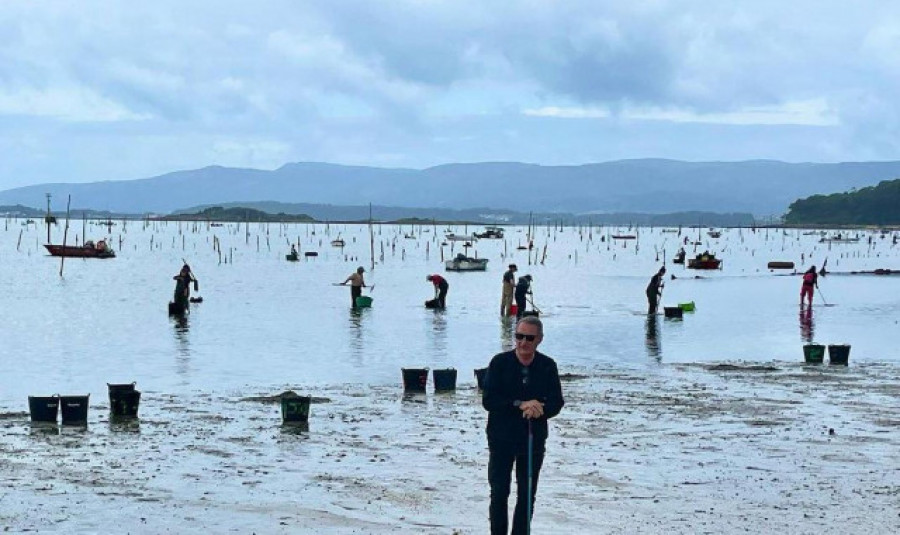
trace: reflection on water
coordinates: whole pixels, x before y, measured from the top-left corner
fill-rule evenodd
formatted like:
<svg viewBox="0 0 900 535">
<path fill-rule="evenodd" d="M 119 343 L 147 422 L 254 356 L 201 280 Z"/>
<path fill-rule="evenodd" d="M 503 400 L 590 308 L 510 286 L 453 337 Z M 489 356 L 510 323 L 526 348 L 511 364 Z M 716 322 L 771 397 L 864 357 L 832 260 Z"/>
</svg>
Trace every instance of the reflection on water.
<svg viewBox="0 0 900 535">
<path fill-rule="evenodd" d="M 814 336 L 813 307 L 800 308 L 799 316 L 801 337 L 801 339 L 806 343 L 812 343 Z"/>
<path fill-rule="evenodd" d="M 60 429 L 58 425 L 54 423 L 32 422 L 31 421 L 29 429 L 29 435 L 35 436 L 54 435 L 60 435 Z"/>
<path fill-rule="evenodd" d="M 447 351 L 447 329 L 446 318 L 444 310 L 434 309 L 432 316 L 433 335 L 431 338 L 433 349 L 441 354 Z"/>
<path fill-rule="evenodd" d="M 361 355 L 364 349 L 364 344 L 362 326 L 362 320 L 364 309 L 353 307 L 350 310 L 349 320 L 350 346 L 353 350 L 352 354 L 358 357 Z"/>
<path fill-rule="evenodd" d="M 648 314 L 645 325 L 645 343 L 648 356 L 656 360 L 661 360 L 661 345 L 658 327 L 658 314 Z"/>
<path fill-rule="evenodd" d="M 309 422 L 291 422 L 287 423 L 283 423 L 280 430 L 281 435 L 293 435 L 308 438 L 309 430 Z"/>
<path fill-rule="evenodd" d="M 109 430 L 114 433 L 123 433 L 140 434 L 140 419 L 138 418 L 117 416 L 111 414 L 109 420 Z"/>
<path fill-rule="evenodd" d="M 404 392 L 401 398 L 402 403 L 419 404 L 426 404 L 428 400 L 426 393 L 422 392 Z"/>
<path fill-rule="evenodd" d="M 178 351 L 182 356 L 190 356 L 190 341 L 188 336 L 190 327 L 187 313 L 182 315 L 171 316 L 174 329 L 175 340 L 176 340 Z"/>
<path fill-rule="evenodd" d="M 176 359 L 176 374 L 181 380 L 181 384 L 187 384 L 190 372 L 191 348 L 189 334 L 190 327 L 188 314 L 171 316 L 177 352 Z"/>
</svg>

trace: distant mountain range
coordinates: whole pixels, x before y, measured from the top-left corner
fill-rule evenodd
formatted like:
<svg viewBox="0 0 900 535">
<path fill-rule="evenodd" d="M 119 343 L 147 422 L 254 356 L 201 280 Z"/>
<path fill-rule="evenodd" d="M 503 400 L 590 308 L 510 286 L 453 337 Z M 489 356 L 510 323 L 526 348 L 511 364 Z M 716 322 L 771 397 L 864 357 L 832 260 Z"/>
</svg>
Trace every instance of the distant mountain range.
<svg viewBox="0 0 900 535">
<path fill-rule="evenodd" d="M 72 184 L 56 183 L 27 186 L 0 192 L 0 205 L 44 206 L 45 193 L 52 193 L 56 210 L 69 193 L 75 206 L 119 213 L 166 213 L 192 206 L 208 206 L 268 201 L 336 205 L 377 205 L 403 208 L 464 209 L 481 206 L 493 211 L 587 214 L 594 213 L 633 213 L 654 214 L 697 211 L 724 213 L 749 213 L 759 216 L 781 216 L 793 200 L 819 193 L 828 193 L 875 185 L 880 181 L 900 177 L 900 161 L 817 164 L 761 160 L 738 162 L 690 162 L 656 159 L 637 159 L 573 166 L 546 166 L 518 163 L 447 164 L 422 170 L 347 166 L 322 163 L 291 163 L 273 171 L 218 167 L 175 172 L 152 178 Z"/>
</svg>

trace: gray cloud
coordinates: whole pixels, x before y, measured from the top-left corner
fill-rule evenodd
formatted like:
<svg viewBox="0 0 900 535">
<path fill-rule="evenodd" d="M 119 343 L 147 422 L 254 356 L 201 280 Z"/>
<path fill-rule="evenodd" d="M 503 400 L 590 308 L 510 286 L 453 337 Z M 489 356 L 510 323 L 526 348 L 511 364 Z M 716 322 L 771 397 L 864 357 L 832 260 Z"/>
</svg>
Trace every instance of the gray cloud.
<svg viewBox="0 0 900 535">
<path fill-rule="evenodd" d="M 212 164 L 275 168 L 288 161 L 317 160 L 343 163 L 421 167 L 453 161 L 518 160 L 540 163 L 577 163 L 627 157 L 662 157 L 706 160 L 768 158 L 821 161 L 897 158 L 900 117 L 895 100 L 900 79 L 896 50 L 900 42 L 900 6 L 863 1 L 849 11 L 839 2 L 650 2 L 433 0 L 354 1 L 186 2 L 163 0 L 146 3 L 90 1 L 4 2 L 0 12 L 0 189 L 37 181 L 129 178 Z"/>
</svg>

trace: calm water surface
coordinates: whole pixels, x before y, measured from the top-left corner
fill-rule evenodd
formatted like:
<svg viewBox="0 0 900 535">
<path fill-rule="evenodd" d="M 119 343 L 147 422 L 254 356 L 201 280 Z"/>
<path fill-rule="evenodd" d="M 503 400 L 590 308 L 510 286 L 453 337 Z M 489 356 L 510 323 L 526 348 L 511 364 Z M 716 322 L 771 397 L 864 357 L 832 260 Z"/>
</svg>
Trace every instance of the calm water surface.
<svg viewBox="0 0 900 535">
<path fill-rule="evenodd" d="M 472 382 L 472 369 L 485 366 L 492 354 L 511 346 L 511 325 L 499 318 L 500 278 L 508 262 L 519 264 L 519 275 L 534 275 L 534 301 L 542 311 L 547 333 L 541 349 L 557 359 L 562 369 L 580 367 L 659 369 L 667 363 L 730 361 L 800 361 L 804 341 L 852 344 L 851 361 L 900 362 L 895 346 L 900 327 L 900 276 L 830 275 L 821 280 L 812 315 L 798 313 L 800 278 L 767 271 L 768 260 L 794 261 L 800 270 L 828 259 L 829 271 L 900 269 L 900 247 L 878 233 L 859 233 L 860 241 L 852 244 L 820 244 L 818 235 L 799 231 L 728 229 L 716 240 L 702 232 L 700 250 L 709 249 L 725 260 L 723 270 L 711 272 L 687 270 L 670 262 L 685 236 L 697 240 L 697 228 L 678 233 L 646 228 L 538 229 L 530 267 L 524 229 L 508 228 L 506 240 L 480 240 L 468 254 L 491 259 L 485 273 L 444 273 L 440 243 L 446 227 L 375 226 L 375 268 L 371 270 L 368 226 L 362 225 L 201 225 L 130 222 L 112 227 L 86 224 L 88 239 L 108 238 L 119 257 L 107 260 L 67 259 L 60 278 L 60 260 L 45 253 L 46 229 L 7 219 L 0 228 L 0 293 L 4 300 L 4 321 L 0 322 L 0 407 L 23 408 L 26 395 L 84 393 L 105 396 L 107 382 L 137 382 L 147 390 L 185 392 L 340 383 L 399 384 L 401 367 L 457 367 L 461 382 Z M 695 301 L 697 310 L 678 321 L 646 316 L 645 286 L 664 258 L 675 280 L 667 279 L 662 304 Z M 192 265 L 204 299 L 183 322 L 168 317 L 166 308 L 182 258 Z M 349 305 L 349 288 L 335 287 L 360 265 L 365 266 L 374 308 L 354 312 Z M 443 273 L 450 283 L 447 311 L 435 312 L 422 306 L 434 294 L 425 274 Z M 290 242 L 299 243 L 301 252 L 318 251 L 319 257 L 292 263 L 284 260 Z M 83 240 L 81 221 L 71 224 L 68 241 Z M 442 248 L 446 259 L 462 250 L 458 241 Z M 609 234 L 637 233 L 638 240 L 610 240 Z M 53 228 L 53 242 L 62 242 L 61 226 Z M 329 245 L 338 236 L 347 241 L 343 249 Z M 450 227 L 459 234 L 481 228 Z"/>
</svg>

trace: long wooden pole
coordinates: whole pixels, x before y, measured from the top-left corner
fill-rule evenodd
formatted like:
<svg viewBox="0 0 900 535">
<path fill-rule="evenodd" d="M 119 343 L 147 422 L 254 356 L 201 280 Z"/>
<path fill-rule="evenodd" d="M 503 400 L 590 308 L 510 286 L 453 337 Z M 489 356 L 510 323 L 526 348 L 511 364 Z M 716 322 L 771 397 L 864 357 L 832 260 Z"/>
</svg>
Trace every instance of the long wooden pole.
<svg viewBox="0 0 900 535">
<path fill-rule="evenodd" d="M 64 231 L 63 248 L 62 252 L 60 270 L 59 274 L 62 278 L 65 256 L 66 243 L 67 237 L 67 233 L 69 226 L 69 219 L 71 199 L 71 194 L 69 194 L 67 203 L 66 222 Z"/>
<path fill-rule="evenodd" d="M 370 250 L 371 266 L 371 270 L 374 271 L 375 264 L 374 255 L 374 240 L 373 227 L 372 210 L 372 206 L 369 202 L 369 220 L 370 242 Z"/>
</svg>

